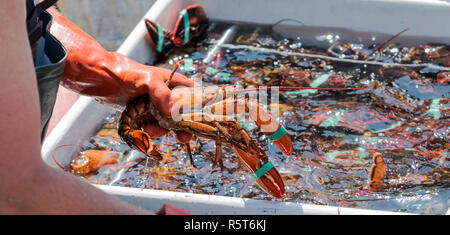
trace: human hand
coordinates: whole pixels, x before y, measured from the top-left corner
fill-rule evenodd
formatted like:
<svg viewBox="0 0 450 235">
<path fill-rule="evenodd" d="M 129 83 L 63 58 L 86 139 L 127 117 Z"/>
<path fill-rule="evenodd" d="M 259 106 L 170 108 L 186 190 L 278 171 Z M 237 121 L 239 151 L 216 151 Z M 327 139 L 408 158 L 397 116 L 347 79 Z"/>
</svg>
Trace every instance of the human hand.
<svg viewBox="0 0 450 235">
<path fill-rule="evenodd" d="M 168 86 L 166 84 L 167 79 L 168 79 L 171 72 L 170 70 L 158 67 L 148 66 L 150 70 L 150 80 L 146 83 L 148 88 L 148 92 L 150 97 L 150 100 L 155 106 L 162 114 L 167 116 L 171 116 L 172 109 L 175 107 L 178 100 L 178 96 L 173 95 L 170 88 L 173 88 L 179 86 L 193 87 L 195 83 L 191 80 L 187 79 L 184 75 L 177 73 L 174 74 Z M 153 138 L 155 139 L 167 134 L 168 130 L 161 127 L 156 123 L 150 123 L 143 127 L 146 132 Z M 190 141 L 192 134 L 182 131 L 176 132 L 178 140 L 184 143 Z"/>
<path fill-rule="evenodd" d="M 67 59 L 61 84 L 67 88 L 72 90 L 80 94 L 94 97 L 98 102 L 109 105 L 114 107 L 127 105 L 131 100 L 145 94 L 149 94 L 151 101 L 162 114 L 170 116 L 172 108 L 176 102 L 176 97 L 172 97 L 170 88 L 178 86 L 194 86 L 194 82 L 188 79 L 182 74 L 175 73 L 169 85 L 164 84 L 171 72 L 170 70 L 152 66 L 148 66 L 137 62 L 120 53 L 107 51 L 93 38 L 88 35 L 71 22 L 64 17 L 59 15 L 54 15 L 54 21 L 50 29 L 51 34 L 60 40 L 67 50 Z M 169 131 L 152 122 L 151 124 L 144 126 L 144 130 L 149 133 L 152 138 L 158 138 L 167 133 Z M 185 132 L 179 132 L 177 135 L 180 141 L 184 142 L 190 139 L 191 135 Z"/>
</svg>

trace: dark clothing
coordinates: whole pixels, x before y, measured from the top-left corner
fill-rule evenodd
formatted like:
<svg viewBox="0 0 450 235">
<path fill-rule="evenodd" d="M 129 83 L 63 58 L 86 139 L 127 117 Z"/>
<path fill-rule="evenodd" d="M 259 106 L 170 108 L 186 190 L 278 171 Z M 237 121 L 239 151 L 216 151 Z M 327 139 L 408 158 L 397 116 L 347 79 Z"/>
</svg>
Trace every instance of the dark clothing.
<svg viewBox="0 0 450 235">
<path fill-rule="evenodd" d="M 41 140 L 44 139 L 47 128 L 54 106 L 59 85 L 64 69 L 67 56 L 67 52 L 64 46 L 54 37 L 47 30 L 52 19 L 51 15 L 44 11 L 41 16 L 46 29 L 43 36 L 45 42 L 44 51 L 50 61 L 49 64 L 42 65 L 35 67 L 38 84 L 41 109 Z"/>
<path fill-rule="evenodd" d="M 48 29 L 52 20 L 52 16 L 43 9 L 39 10 L 33 9 L 31 7 L 31 12 L 38 17 L 37 22 L 34 17 L 27 16 L 27 27 L 29 31 L 30 46 L 31 46 L 33 53 L 33 57 L 35 60 L 35 68 L 37 79 L 40 99 L 41 115 L 41 140 L 44 139 L 49 121 L 52 114 L 61 77 L 64 71 L 65 62 L 67 57 L 67 51 L 59 41 L 49 33 Z M 27 13 L 30 13 L 30 4 L 34 5 L 33 0 L 29 0 L 27 3 Z M 45 62 L 36 63 L 36 57 L 45 57 Z M 30 33 L 30 29 L 35 30 Z M 38 29 L 42 26 L 42 30 Z"/>
</svg>

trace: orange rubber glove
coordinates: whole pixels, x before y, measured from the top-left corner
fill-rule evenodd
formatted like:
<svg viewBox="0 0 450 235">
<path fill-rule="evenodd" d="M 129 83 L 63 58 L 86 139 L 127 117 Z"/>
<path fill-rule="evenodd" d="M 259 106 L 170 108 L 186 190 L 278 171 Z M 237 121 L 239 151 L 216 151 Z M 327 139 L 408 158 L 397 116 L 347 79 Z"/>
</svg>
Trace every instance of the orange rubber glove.
<svg viewBox="0 0 450 235">
<path fill-rule="evenodd" d="M 171 97 L 171 90 L 166 86 L 165 81 L 169 78 L 170 70 L 141 64 L 119 53 L 106 51 L 99 43 L 67 19 L 54 11 L 49 11 L 52 15 L 54 19 L 49 31 L 54 36 L 66 47 L 68 54 L 66 65 L 61 84 L 67 88 L 75 91 L 80 94 L 93 97 L 98 101 L 113 106 L 124 106 L 133 99 L 144 94 L 149 93 L 151 102 L 159 109 L 159 111 L 169 117 L 172 106 L 176 103 L 176 98 Z M 184 75 L 176 73 L 170 82 L 169 87 L 184 86 L 193 86 L 194 82 L 187 79 Z M 167 133 L 167 130 L 160 127 L 155 123 L 143 128 L 151 134 L 152 138 L 157 138 Z M 177 133 L 180 141 L 184 142 L 189 140 L 191 135 L 185 132 Z"/>
</svg>

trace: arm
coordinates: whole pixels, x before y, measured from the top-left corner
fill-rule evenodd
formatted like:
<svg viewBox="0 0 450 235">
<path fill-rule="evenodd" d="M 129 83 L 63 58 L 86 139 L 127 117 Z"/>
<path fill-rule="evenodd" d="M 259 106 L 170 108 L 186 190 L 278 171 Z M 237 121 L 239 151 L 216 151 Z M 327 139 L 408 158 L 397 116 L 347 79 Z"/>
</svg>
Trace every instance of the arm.
<svg viewBox="0 0 450 235">
<path fill-rule="evenodd" d="M 153 103 L 166 115 L 170 117 L 170 107 L 174 104 L 170 97 L 170 90 L 164 83 L 171 71 L 153 66 L 149 66 L 138 63 L 119 53 L 106 51 L 99 43 L 58 12 L 52 7 L 48 12 L 53 16 L 54 20 L 50 30 L 51 34 L 61 41 L 68 51 L 68 57 L 62 83 L 66 87 L 84 95 L 92 96 L 105 103 L 115 105 L 117 104 L 125 106 L 131 99 L 144 94 L 149 93 Z M 187 79 L 184 75 L 176 73 L 170 85 L 171 87 L 180 86 L 193 86 L 194 82 Z"/>
<path fill-rule="evenodd" d="M 167 116 L 171 116 L 171 109 L 177 101 L 177 97 L 171 96 L 171 91 L 165 82 L 168 78 L 171 71 L 166 69 L 141 64 L 119 53 L 106 51 L 99 43 L 63 16 L 53 8 L 51 8 L 47 11 L 54 17 L 53 22 L 50 28 L 50 32 L 65 46 L 68 51 L 68 56 L 61 84 L 67 88 L 75 91 L 80 94 L 94 97 L 100 102 L 114 106 L 119 105 L 124 106 L 133 99 L 144 94 L 148 93 L 151 101 L 159 111 Z M 183 74 L 175 73 L 169 85 L 170 87 L 183 86 L 194 87 L 194 82 L 188 79 Z M 167 133 L 167 131 L 156 124 L 148 124 L 144 128 L 153 138 L 157 138 Z M 191 134 L 181 131 L 176 133 L 179 140 L 183 142 L 188 142 L 191 138 Z"/>
<path fill-rule="evenodd" d="M 149 214 L 150 212 L 126 203 L 101 191 L 79 178 L 47 166 L 40 157 L 40 137 L 39 133 L 40 119 L 39 97 L 30 49 L 24 20 L 25 1 L 2 1 L 3 7 L 0 8 L 0 65 L 0 74 L 2 85 L 0 89 L 0 147 L 1 151 L 0 158 L 0 213 L 37 214 L 124 214 Z"/>
</svg>

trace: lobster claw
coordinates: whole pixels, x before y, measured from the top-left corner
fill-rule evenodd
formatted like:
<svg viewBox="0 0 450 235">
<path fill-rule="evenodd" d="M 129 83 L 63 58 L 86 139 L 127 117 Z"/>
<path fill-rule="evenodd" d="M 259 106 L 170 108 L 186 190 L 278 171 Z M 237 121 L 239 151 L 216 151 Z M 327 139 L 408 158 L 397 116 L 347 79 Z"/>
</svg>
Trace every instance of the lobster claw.
<svg viewBox="0 0 450 235">
<path fill-rule="evenodd" d="M 226 69 L 224 68 L 228 67 L 229 62 L 225 56 L 222 52 L 217 52 L 214 56 L 210 63 L 212 67 L 214 67 L 216 69 Z"/>
<path fill-rule="evenodd" d="M 446 72 L 439 72 L 436 77 L 438 82 L 443 83 L 449 82 L 450 80 L 450 72 L 448 71 L 444 71 Z"/>
<path fill-rule="evenodd" d="M 172 32 L 169 31 L 163 28 L 162 26 L 147 19 L 144 19 L 144 21 L 146 26 L 150 41 L 152 46 L 159 55 L 166 56 L 171 52 L 174 47 L 174 43 L 172 41 Z"/>
<path fill-rule="evenodd" d="M 150 155 L 152 148 L 150 136 L 145 132 L 140 130 L 136 130 L 132 132 L 131 135 L 134 139 L 133 144 L 141 151 L 148 155 Z"/>
<path fill-rule="evenodd" d="M 267 112 L 264 108 L 260 107 L 259 103 L 254 101 L 248 100 L 238 100 L 235 106 L 228 104 L 234 104 L 235 99 L 236 98 L 232 97 L 211 105 L 212 109 L 211 110 L 215 113 L 219 112 L 222 114 L 228 114 L 237 110 L 242 110 L 242 107 L 245 107 L 245 112 L 250 114 L 251 119 L 255 122 L 256 126 L 283 152 L 286 156 L 290 156 L 293 151 L 293 147 L 291 139 L 287 131 L 272 115 Z"/>
<path fill-rule="evenodd" d="M 205 33 L 208 27 L 209 19 L 204 10 L 203 7 L 197 4 L 189 6 L 182 10 L 173 30 L 173 41 L 175 45 L 180 46 L 188 43 L 193 40 L 202 39 L 202 37 L 206 35 Z"/>
<path fill-rule="evenodd" d="M 119 133 L 124 133 L 120 135 L 125 142 L 130 146 L 144 153 L 149 157 L 152 157 L 158 160 L 162 160 L 163 158 L 162 157 L 156 149 L 154 149 L 151 143 L 151 138 L 149 134 L 144 131 L 140 130 L 131 130 L 124 125 L 122 124 L 119 128 Z"/>
<path fill-rule="evenodd" d="M 284 183 L 277 169 L 273 167 L 261 175 L 256 175 L 256 181 L 259 186 L 267 193 L 277 198 L 281 199 L 285 197 L 285 188 Z M 248 153 L 238 148 L 239 147 L 232 146 L 234 150 L 246 167 L 255 175 L 257 171 L 267 164 L 255 154 Z"/>
<path fill-rule="evenodd" d="M 262 132 L 271 139 L 274 144 L 287 156 L 291 155 L 293 151 L 293 147 L 291 139 L 287 131 L 278 121 L 256 102 L 248 101 L 246 106 L 249 108 L 249 112 L 251 116 L 255 123 Z"/>
<path fill-rule="evenodd" d="M 373 163 L 371 167 L 369 177 L 369 182 L 370 180 L 369 186 L 372 191 L 379 191 L 386 187 L 386 183 L 383 182 L 386 177 L 386 165 L 382 156 L 381 157 L 381 153 L 378 152 L 373 155 Z"/>
<path fill-rule="evenodd" d="M 291 140 L 289 135 L 284 135 L 284 136 L 277 140 L 274 140 L 273 142 L 286 156 L 290 156 L 292 154 L 293 148 Z M 281 126 L 280 126 L 280 128 L 285 128 Z"/>
</svg>

